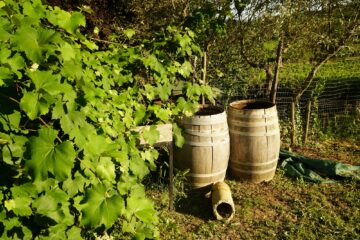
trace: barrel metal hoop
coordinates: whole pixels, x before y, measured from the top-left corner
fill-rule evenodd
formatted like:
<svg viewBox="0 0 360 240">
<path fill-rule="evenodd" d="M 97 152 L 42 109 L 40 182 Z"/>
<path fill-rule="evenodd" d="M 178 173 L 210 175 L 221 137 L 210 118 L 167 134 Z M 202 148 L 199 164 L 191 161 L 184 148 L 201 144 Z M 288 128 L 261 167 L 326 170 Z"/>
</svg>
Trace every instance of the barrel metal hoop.
<svg viewBox="0 0 360 240">
<path fill-rule="evenodd" d="M 207 147 L 217 146 L 218 145 L 225 144 L 229 143 L 229 138 L 224 139 L 226 140 L 215 142 L 199 142 L 185 141 L 185 144 L 190 146 Z"/>
<path fill-rule="evenodd" d="M 275 165 L 273 168 L 264 170 L 248 170 L 240 169 L 232 166 L 230 167 L 233 171 L 234 170 L 238 172 L 245 173 L 250 173 L 250 174 L 254 173 L 259 174 L 263 174 L 274 171 L 275 170 L 277 166 Z"/>
<path fill-rule="evenodd" d="M 226 172 L 227 169 L 225 167 L 225 169 L 219 172 L 206 174 L 192 173 L 188 173 L 187 176 L 194 177 L 213 177 L 219 175 L 220 175 Z"/>
<path fill-rule="evenodd" d="M 272 164 L 278 161 L 278 158 L 272 160 L 271 161 L 259 163 L 243 162 L 238 162 L 240 161 L 234 162 L 232 163 L 234 163 L 238 164 L 236 165 L 247 166 L 253 166 L 255 167 L 260 166 L 264 166 Z"/>
<path fill-rule="evenodd" d="M 229 133 L 227 128 L 220 131 L 215 132 L 210 130 L 208 131 L 202 131 L 200 132 L 195 130 L 185 129 L 185 133 L 191 135 L 195 136 L 212 137 L 227 136 L 228 134 Z"/>
<path fill-rule="evenodd" d="M 243 136 L 252 136 L 257 137 L 266 136 L 270 136 L 279 135 L 279 129 L 275 129 L 267 132 L 260 132 L 262 133 L 256 132 L 246 132 L 230 129 L 229 132 L 235 134 L 237 134 Z"/>
<path fill-rule="evenodd" d="M 273 113 L 269 113 L 265 114 L 263 112 L 261 113 L 256 114 L 252 113 L 251 115 L 242 113 L 240 112 L 233 112 L 229 113 L 229 118 L 233 117 L 231 116 L 238 117 L 249 119 L 259 119 L 266 118 L 277 117 L 277 113 L 275 110 Z"/>
<path fill-rule="evenodd" d="M 277 125 L 278 123 L 278 119 L 270 121 L 258 122 L 248 122 L 240 121 L 229 119 L 229 123 L 230 122 L 232 126 L 249 127 L 258 127 L 267 126 L 275 124 Z"/>
</svg>

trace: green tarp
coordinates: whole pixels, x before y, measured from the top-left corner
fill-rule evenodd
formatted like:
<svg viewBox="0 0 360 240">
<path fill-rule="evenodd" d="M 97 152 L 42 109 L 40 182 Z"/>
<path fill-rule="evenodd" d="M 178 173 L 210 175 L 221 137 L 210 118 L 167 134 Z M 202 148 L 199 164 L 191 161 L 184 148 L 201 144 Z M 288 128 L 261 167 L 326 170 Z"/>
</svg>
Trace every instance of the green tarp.
<svg viewBox="0 0 360 240">
<path fill-rule="evenodd" d="M 330 160 L 325 160 L 309 158 L 284 150 L 280 150 L 280 162 L 279 164 L 280 168 L 284 170 L 285 174 L 291 177 L 300 178 L 313 182 L 318 183 L 334 183 L 336 180 L 350 178 L 360 181 L 360 166 L 356 166 L 345 164 Z"/>
</svg>

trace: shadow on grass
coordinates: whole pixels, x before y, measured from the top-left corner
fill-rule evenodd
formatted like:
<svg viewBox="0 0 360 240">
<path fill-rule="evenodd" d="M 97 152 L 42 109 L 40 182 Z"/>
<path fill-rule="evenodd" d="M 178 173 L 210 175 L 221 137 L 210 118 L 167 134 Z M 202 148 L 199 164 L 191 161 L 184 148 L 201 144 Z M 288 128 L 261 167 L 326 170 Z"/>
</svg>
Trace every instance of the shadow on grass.
<svg viewBox="0 0 360 240">
<path fill-rule="evenodd" d="M 175 210 L 180 213 L 185 214 L 191 215 L 195 217 L 199 218 L 205 221 L 211 220 L 215 219 L 212 212 L 211 200 L 211 196 L 207 197 L 207 193 L 211 192 L 209 187 L 204 189 L 194 189 L 187 191 L 187 197 L 184 197 L 176 200 L 175 205 Z"/>
</svg>

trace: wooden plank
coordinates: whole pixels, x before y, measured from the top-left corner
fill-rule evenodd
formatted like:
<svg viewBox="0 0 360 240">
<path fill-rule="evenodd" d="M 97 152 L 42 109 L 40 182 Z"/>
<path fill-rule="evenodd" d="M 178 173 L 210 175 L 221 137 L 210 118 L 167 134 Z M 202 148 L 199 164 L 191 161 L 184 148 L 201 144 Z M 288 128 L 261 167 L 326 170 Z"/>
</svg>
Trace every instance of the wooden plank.
<svg viewBox="0 0 360 240">
<path fill-rule="evenodd" d="M 158 130 L 160 134 L 160 138 L 158 140 L 155 144 L 170 142 L 174 141 L 173 140 L 172 128 L 172 124 L 159 124 L 161 125 L 156 125 L 157 129 Z M 136 127 L 135 131 L 140 132 L 140 133 L 146 129 L 148 129 L 151 127 L 149 126 L 139 126 L 137 127 Z M 148 144 L 142 136 L 140 138 L 140 143 L 138 144 L 143 145 Z"/>
</svg>

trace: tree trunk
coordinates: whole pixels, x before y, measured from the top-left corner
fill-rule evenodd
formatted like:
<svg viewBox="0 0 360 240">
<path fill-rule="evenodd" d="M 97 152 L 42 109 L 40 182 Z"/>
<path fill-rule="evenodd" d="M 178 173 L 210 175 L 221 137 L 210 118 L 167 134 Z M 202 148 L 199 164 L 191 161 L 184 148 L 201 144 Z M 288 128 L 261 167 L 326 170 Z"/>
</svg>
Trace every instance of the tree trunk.
<svg viewBox="0 0 360 240">
<path fill-rule="evenodd" d="M 267 65 L 264 69 L 266 74 L 265 85 L 265 92 L 266 96 L 269 96 L 272 86 L 273 80 L 273 74 L 272 67 L 271 65 Z"/>
<path fill-rule="evenodd" d="M 276 100 L 276 97 L 279 80 L 279 70 L 281 66 L 282 62 L 283 48 L 283 38 L 281 37 L 278 44 L 276 60 L 275 71 L 274 76 L 274 80 L 272 81 L 271 88 L 270 97 L 270 101 L 275 104 Z"/>
</svg>

